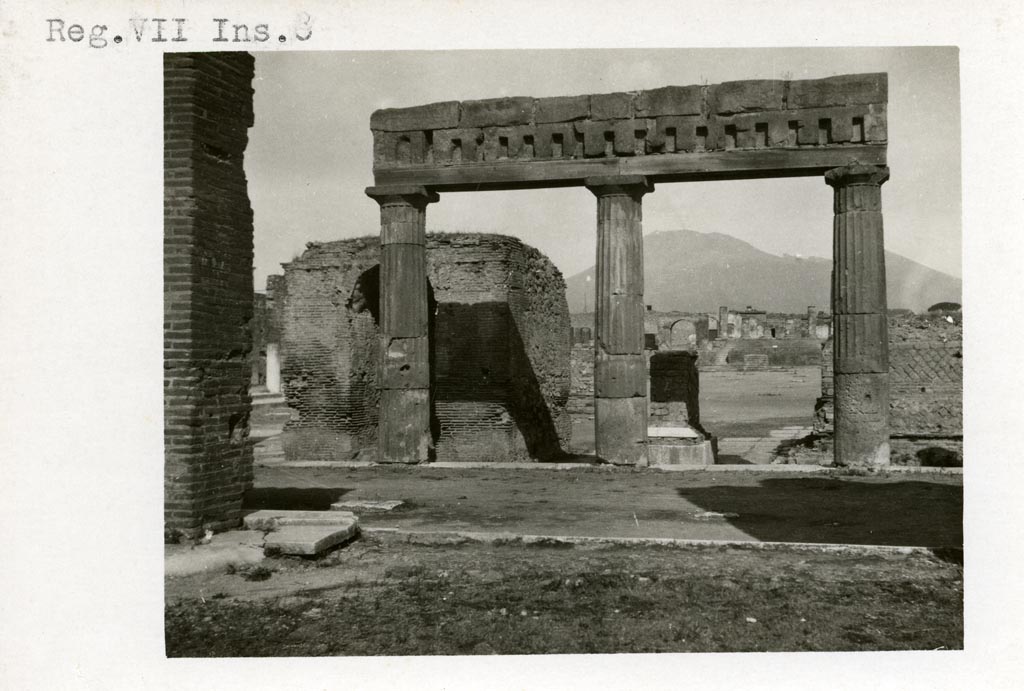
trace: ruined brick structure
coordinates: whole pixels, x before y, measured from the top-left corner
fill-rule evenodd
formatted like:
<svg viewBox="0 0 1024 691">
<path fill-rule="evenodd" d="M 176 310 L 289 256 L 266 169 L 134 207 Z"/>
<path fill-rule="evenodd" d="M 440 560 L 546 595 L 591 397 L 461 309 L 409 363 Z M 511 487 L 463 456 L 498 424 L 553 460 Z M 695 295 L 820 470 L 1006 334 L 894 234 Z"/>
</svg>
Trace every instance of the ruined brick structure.
<svg viewBox="0 0 1024 691">
<path fill-rule="evenodd" d="M 429 382 L 432 393 L 431 441 L 439 461 L 509 461 L 552 458 L 569 445 L 570 423 L 568 414 L 570 325 L 563 276 L 543 255 L 513 237 L 462 233 L 426 235 L 426 274 L 429 311 Z M 282 439 L 287 458 L 297 460 L 344 460 L 377 445 L 380 401 L 380 245 L 376 237 L 309 245 L 304 255 L 285 266 L 283 317 L 285 363 L 283 373 L 287 404 L 299 414 L 286 428 Z"/>
<path fill-rule="evenodd" d="M 962 327 L 959 315 L 932 314 L 928 315 L 890 317 L 888 321 L 890 389 L 890 440 L 894 462 L 913 465 L 958 464 L 962 461 L 962 375 Z M 822 396 L 815 405 L 815 432 L 827 436 L 832 434 L 834 398 L 832 340 L 825 343 L 822 352 Z"/>
<path fill-rule="evenodd" d="M 165 528 L 192 535 L 208 530 L 235 526 L 241 518 L 242 495 L 252 484 L 252 452 L 247 442 L 250 406 L 248 388 L 251 377 L 251 322 L 253 315 L 253 228 L 242 158 L 253 121 L 252 100 L 253 58 L 245 53 L 164 54 L 164 332 Z"/>
</svg>

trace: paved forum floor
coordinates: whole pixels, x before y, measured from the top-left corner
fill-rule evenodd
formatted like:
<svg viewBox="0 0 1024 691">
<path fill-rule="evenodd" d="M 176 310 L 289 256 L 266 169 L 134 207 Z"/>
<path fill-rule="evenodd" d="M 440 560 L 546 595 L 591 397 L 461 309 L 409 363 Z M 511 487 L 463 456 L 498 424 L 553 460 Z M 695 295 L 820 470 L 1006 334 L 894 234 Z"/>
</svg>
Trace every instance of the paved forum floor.
<svg viewBox="0 0 1024 691">
<path fill-rule="evenodd" d="M 603 467 L 570 469 L 447 468 L 379 466 L 356 468 L 295 468 L 280 466 L 259 466 L 254 489 L 247 495 L 246 508 L 325 510 L 337 500 L 403 500 L 406 505 L 385 513 L 358 512 L 362 526 L 417 531 L 506 532 L 537 535 L 802 542 L 949 547 L 962 546 L 962 476 L 945 474 L 894 474 L 890 476 L 855 477 L 759 471 L 727 472 L 701 471 L 670 472 Z"/>
</svg>

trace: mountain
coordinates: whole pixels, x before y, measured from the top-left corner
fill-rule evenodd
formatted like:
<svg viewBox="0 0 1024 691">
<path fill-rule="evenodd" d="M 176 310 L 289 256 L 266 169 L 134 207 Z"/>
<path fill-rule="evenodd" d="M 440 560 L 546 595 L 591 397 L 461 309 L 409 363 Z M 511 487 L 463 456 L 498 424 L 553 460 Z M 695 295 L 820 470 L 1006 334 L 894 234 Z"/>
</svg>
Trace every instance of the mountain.
<svg viewBox="0 0 1024 691">
<path fill-rule="evenodd" d="M 652 233 L 644 237 L 645 302 L 658 311 L 717 312 L 719 305 L 742 309 L 749 305 L 771 312 L 802 313 L 811 304 L 828 311 L 830 302 L 830 277 L 832 262 L 831 258 L 782 256 L 770 254 L 726 234 L 678 230 Z M 919 312 L 940 301 L 961 302 L 962 280 L 923 265 L 886 250 L 887 295 L 889 308 L 907 308 Z M 571 312 L 583 312 L 594 308 L 594 266 L 567 279 L 567 296 Z"/>
</svg>

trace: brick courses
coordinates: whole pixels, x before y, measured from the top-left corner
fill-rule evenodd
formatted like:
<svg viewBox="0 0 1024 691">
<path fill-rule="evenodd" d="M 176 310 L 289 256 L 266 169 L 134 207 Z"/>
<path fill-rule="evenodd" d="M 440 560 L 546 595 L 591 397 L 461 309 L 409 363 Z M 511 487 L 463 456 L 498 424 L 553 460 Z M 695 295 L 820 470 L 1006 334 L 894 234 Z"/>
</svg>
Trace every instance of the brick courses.
<svg viewBox="0 0 1024 691">
<path fill-rule="evenodd" d="M 242 158 L 253 120 L 252 101 L 253 57 L 246 53 L 165 54 L 164 59 L 164 358 L 165 530 L 190 535 L 235 526 L 240 522 L 242 493 L 252 484 L 252 454 L 248 444 L 251 325 L 253 314 L 253 228 Z"/>
<path fill-rule="evenodd" d="M 962 453 L 963 364 L 961 315 L 949 315 L 953 322 L 947 321 L 945 314 L 889 317 L 890 433 L 894 463 L 913 463 L 917 453 L 928 448 L 941 448 L 957 454 Z M 822 347 L 822 394 L 815 407 L 815 432 L 824 435 L 832 434 L 833 364 L 832 339 Z"/>
<path fill-rule="evenodd" d="M 568 446 L 570 423 L 566 409 L 569 391 L 569 321 L 563 276 L 543 255 L 513 237 L 458 233 L 427 235 L 427 276 L 429 284 L 433 433 L 438 460 L 501 461 L 549 458 Z M 284 387 L 288 405 L 299 413 L 282 435 L 286 457 L 295 460 L 347 460 L 359 451 L 376 447 L 379 399 L 377 288 L 379 277 L 379 239 L 372 237 L 310 245 L 302 257 L 286 265 L 283 311 Z"/>
</svg>

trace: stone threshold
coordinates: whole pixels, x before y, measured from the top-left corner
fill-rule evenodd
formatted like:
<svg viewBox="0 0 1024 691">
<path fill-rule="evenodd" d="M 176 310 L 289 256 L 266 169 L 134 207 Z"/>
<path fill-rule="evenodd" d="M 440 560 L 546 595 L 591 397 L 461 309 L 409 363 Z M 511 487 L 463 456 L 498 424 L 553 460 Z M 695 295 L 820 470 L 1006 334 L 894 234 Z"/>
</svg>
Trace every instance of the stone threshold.
<svg viewBox="0 0 1024 691">
<path fill-rule="evenodd" d="M 635 471 L 648 469 L 670 472 L 695 472 L 809 473 L 848 472 L 852 475 L 858 469 L 806 464 L 658 464 L 640 467 L 597 462 L 567 462 L 563 463 L 533 462 L 437 462 L 418 464 L 383 464 L 370 461 L 295 461 L 272 463 L 255 463 L 259 466 L 298 469 L 341 469 L 379 467 L 405 467 L 423 469 L 493 469 L 516 470 L 578 470 L 582 469 L 625 470 Z M 867 472 L 917 474 L 963 475 L 963 467 L 930 467 L 889 465 L 863 469 Z"/>
<path fill-rule="evenodd" d="M 772 550 L 859 555 L 878 555 L 931 556 L 937 551 L 962 551 L 962 546 L 944 547 L 880 545 L 833 543 L 788 542 L 748 540 L 711 540 L 672 538 L 520 534 L 504 532 L 407 530 L 396 528 L 364 527 L 361 532 L 366 538 L 415 544 L 438 545 L 466 542 L 497 545 L 510 543 L 547 546 L 560 544 L 570 546 L 655 546 L 691 549 L 723 548 L 774 551 Z"/>
</svg>

